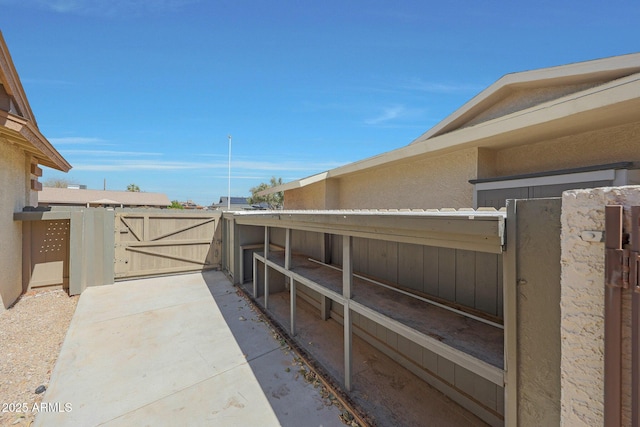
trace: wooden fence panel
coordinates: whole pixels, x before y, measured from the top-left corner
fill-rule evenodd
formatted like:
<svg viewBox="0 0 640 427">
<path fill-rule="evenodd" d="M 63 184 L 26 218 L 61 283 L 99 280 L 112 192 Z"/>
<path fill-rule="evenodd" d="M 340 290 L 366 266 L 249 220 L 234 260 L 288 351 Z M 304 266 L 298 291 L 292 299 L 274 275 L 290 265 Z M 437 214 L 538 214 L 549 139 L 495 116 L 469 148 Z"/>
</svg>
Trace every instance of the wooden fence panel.
<svg viewBox="0 0 640 427">
<path fill-rule="evenodd" d="M 221 217 L 220 213 L 145 212 L 124 211 L 115 213 L 115 279 L 203 270 L 220 268 L 221 258 L 221 238 L 218 225 Z"/>
</svg>

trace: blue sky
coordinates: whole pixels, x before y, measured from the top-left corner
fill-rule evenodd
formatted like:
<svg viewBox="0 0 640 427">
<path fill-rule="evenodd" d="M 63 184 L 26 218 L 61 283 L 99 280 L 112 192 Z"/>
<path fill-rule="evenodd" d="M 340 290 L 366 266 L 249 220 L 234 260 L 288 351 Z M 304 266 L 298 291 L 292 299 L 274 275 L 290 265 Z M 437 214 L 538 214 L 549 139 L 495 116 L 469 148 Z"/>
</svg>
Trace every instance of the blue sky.
<svg viewBox="0 0 640 427">
<path fill-rule="evenodd" d="M 145 191 L 166 193 L 170 199 L 193 200 L 205 206 L 227 194 L 228 162 L 228 134 L 232 135 L 232 196 L 250 195 L 249 188 L 276 176 L 287 182 L 407 145 L 504 74 L 640 51 L 640 1 L 578 1 L 396 1 L 160 0 L 0 0 L 0 25 L 41 131 L 74 167 L 67 175 L 46 168 L 42 180 L 61 177 L 101 190 L 105 179 L 109 190 L 123 190 L 132 182 Z"/>
</svg>

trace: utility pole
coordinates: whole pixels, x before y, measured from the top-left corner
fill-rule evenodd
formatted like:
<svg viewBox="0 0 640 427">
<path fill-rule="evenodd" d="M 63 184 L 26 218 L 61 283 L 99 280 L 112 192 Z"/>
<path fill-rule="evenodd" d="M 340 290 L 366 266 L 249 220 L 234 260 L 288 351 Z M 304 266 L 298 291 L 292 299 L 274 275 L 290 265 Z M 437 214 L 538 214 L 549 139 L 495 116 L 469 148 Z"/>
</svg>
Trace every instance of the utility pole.
<svg viewBox="0 0 640 427">
<path fill-rule="evenodd" d="M 230 210 L 231 202 L 231 153 L 232 141 L 232 137 L 229 133 L 228 138 L 229 150 L 228 171 L 228 198 L 227 209 Z"/>
</svg>

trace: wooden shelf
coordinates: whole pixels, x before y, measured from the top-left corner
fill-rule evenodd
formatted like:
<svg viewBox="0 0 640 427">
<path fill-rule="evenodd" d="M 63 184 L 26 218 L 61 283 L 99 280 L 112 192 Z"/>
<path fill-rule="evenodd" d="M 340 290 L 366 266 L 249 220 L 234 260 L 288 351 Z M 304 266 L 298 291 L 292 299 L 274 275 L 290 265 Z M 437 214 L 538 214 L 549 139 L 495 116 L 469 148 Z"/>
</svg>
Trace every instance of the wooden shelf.
<svg viewBox="0 0 640 427">
<path fill-rule="evenodd" d="M 442 308 L 424 301 L 353 276 L 352 298 L 348 300 L 342 295 L 343 272 L 310 260 L 307 256 L 292 255 L 289 269 L 285 269 L 285 251 L 270 251 L 266 263 L 270 267 L 330 299 L 348 307 L 353 311 L 374 321 L 414 342 L 500 386 L 504 386 L 504 353 L 503 346 L 504 334 L 502 329 Z M 264 253 L 256 252 L 253 258 L 264 263 Z"/>
</svg>

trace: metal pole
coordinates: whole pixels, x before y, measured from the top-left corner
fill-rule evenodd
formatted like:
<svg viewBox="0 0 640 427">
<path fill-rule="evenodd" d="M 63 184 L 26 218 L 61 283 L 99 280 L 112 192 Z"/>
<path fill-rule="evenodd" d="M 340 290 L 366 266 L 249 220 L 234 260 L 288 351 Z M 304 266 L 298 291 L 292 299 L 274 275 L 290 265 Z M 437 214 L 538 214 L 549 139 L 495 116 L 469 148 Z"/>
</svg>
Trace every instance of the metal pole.
<svg viewBox="0 0 640 427">
<path fill-rule="evenodd" d="M 229 149 L 228 170 L 228 198 L 227 209 L 230 210 L 231 202 L 231 154 L 232 140 L 232 136 L 228 134 Z"/>
</svg>

